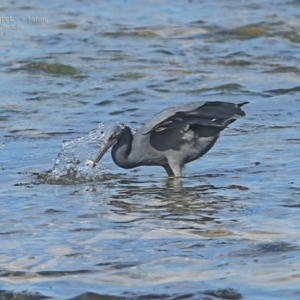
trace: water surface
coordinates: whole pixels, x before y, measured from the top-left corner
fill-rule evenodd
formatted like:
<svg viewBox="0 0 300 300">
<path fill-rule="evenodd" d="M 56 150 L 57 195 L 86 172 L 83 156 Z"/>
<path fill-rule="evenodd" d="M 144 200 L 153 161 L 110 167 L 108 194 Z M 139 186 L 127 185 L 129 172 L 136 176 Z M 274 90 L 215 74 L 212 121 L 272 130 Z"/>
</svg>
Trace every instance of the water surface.
<svg viewBox="0 0 300 300">
<path fill-rule="evenodd" d="M 300 270 L 299 167 L 299 89 L 300 30 L 298 1 L 198 1 L 129 1 L 31 1 L 27 4 L 8 1 L 1 1 L 0 16 L 14 16 L 13 24 L 2 21 L 1 25 L 22 25 L 23 29 L 0 29 L 1 54 L 0 151 L 0 199 L 1 205 L 0 294 L 3 299 L 42 299 L 46 297 L 56 299 L 129 299 L 298 299 Z M 136 129 L 157 112 L 173 104 L 197 100 L 202 101 L 216 100 L 249 103 L 245 108 L 247 116 L 226 129 L 213 149 L 202 159 L 187 166 L 182 181 L 169 181 L 161 168 L 154 167 L 123 170 L 114 165 L 108 153 L 94 173 L 84 163 L 94 157 L 101 142 L 101 128 L 121 121 Z"/>
</svg>

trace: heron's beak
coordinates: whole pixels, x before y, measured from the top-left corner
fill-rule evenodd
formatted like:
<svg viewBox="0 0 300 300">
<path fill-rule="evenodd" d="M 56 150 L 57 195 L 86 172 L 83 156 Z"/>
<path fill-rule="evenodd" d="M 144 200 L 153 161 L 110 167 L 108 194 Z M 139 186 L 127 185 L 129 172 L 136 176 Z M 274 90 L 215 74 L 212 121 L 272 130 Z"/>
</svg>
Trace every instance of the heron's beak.
<svg viewBox="0 0 300 300">
<path fill-rule="evenodd" d="M 93 163 L 92 168 L 94 168 L 101 159 L 111 146 L 115 143 L 115 139 L 111 139 L 107 141 L 100 150 L 97 155 Z"/>
</svg>

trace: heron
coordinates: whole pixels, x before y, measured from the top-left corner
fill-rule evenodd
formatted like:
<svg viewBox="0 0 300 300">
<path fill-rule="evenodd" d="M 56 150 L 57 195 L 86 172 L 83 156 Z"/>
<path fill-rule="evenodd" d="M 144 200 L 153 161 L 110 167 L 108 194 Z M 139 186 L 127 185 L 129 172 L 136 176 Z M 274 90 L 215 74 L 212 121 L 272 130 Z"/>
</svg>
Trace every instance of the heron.
<svg viewBox="0 0 300 300">
<path fill-rule="evenodd" d="M 97 155 L 92 166 L 93 169 L 112 145 L 111 155 L 113 160 L 116 165 L 122 168 L 127 169 L 135 168 L 141 166 L 159 166 L 163 167 L 168 176 L 177 177 L 182 177 L 182 168 L 188 163 L 198 159 L 208 152 L 213 146 L 219 137 L 221 131 L 238 119 L 245 116 L 245 112 L 240 108 L 249 102 L 245 102 L 237 104 L 228 102 L 218 101 L 211 101 L 207 102 L 195 102 L 183 103 L 166 109 L 157 114 L 133 134 L 129 126 L 121 124 L 110 127 L 104 134 L 104 143 Z"/>
</svg>

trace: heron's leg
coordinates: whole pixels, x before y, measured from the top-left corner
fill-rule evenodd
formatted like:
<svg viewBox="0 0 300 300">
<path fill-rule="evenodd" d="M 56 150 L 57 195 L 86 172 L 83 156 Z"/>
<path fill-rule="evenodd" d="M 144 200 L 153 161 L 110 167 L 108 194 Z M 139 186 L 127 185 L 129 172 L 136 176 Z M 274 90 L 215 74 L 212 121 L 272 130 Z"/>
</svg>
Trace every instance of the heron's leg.
<svg viewBox="0 0 300 300">
<path fill-rule="evenodd" d="M 177 163 L 179 162 L 171 161 L 173 160 L 169 161 L 171 160 L 167 161 L 169 162 L 169 166 L 168 167 L 171 171 L 171 175 L 169 175 L 169 172 L 168 174 L 169 176 L 180 177 L 182 177 L 181 166 Z"/>
<path fill-rule="evenodd" d="M 171 168 L 167 165 L 168 166 L 163 166 L 163 168 L 164 168 L 168 175 L 169 176 L 174 176 L 174 174 Z"/>
</svg>

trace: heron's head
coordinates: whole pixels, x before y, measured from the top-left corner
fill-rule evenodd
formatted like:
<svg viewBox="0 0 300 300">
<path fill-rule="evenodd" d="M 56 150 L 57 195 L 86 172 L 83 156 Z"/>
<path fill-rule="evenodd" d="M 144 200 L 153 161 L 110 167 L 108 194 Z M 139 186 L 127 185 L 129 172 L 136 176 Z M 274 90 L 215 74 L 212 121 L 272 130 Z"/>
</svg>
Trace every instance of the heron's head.
<svg viewBox="0 0 300 300">
<path fill-rule="evenodd" d="M 104 140 L 103 145 L 97 155 L 93 163 L 92 168 L 94 168 L 108 150 L 119 138 L 121 135 L 125 127 L 125 125 L 121 124 L 117 125 L 115 125 L 108 128 L 104 133 Z"/>
</svg>

